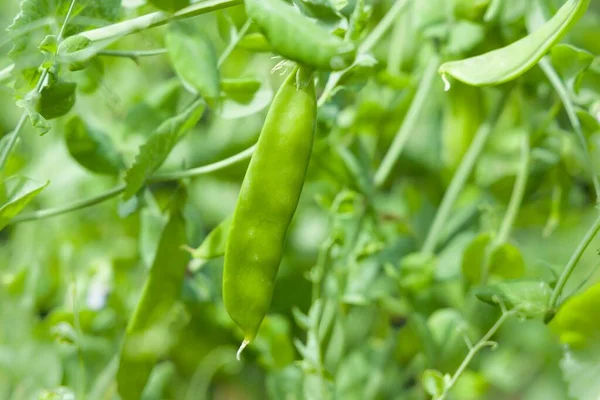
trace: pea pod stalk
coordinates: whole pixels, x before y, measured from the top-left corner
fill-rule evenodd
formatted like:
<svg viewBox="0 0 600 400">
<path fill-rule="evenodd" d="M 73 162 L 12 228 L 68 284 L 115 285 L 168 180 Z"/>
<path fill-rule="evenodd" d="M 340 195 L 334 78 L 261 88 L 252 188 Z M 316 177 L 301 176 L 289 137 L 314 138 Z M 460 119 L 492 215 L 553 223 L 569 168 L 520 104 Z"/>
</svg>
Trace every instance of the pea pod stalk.
<svg viewBox="0 0 600 400">
<path fill-rule="evenodd" d="M 314 83 L 312 74 L 296 67 L 278 90 L 269 110 L 255 150 L 242 184 L 227 240 L 223 277 L 223 298 L 225 307 L 231 318 L 244 332 L 244 340 L 238 352 L 238 360 L 242 350 L 253 341 L 270 306 L 276 277 L 282 257 L 287 231 L 298 204 L 311 155 L 314 137 L 317 107 Z"/>
</svg>

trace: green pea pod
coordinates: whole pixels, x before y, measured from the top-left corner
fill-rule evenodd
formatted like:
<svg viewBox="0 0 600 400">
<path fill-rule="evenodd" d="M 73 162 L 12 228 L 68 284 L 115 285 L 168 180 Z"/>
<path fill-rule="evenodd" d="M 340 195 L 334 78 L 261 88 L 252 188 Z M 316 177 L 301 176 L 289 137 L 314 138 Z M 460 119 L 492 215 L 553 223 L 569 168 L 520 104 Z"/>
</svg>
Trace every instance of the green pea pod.
<svg viewBox="0 0 600 400">
<path fill-rule="evenodd" d="M 297 206 L 305 178 L 313 144 L 316 121 L 316 99 L 313 79 L 302 75 L 302 70 L 295 69 L 279 89 L 271 105 L 254 154 L 251 160 L 241 187 L 226 246 L 223 279 L 223 296 L 225 308 L 231 317 L 244 333 L 244 340 L 238 352 L 238 356 L 246 345 L 253 341 L 270 306 L 274 288 L 274 283 L 282 256 L 287 231 Z"/>
<path fill-rule="evenodd" d="M 208 234 L 198 248 L 190 250 L 192 257 L 197 259 L 208 260 L 220 257 L 225 254 L 226 243 L 230 228 L 232 219 L 232 215 L 224 220 Z"/>
<path fill-rule="evenodd" d="M 344 41 L 299 13 L 291 6 L 280 0 L 245 0 L 246 10 L 249 16 L 262 30 L 275 52 L 289 59 L 308 66 L 323 70 L 339 70 L 344 69 L 351 65 L 356 55 L 356 49 L 353 43 Z"/>
<path fill-rule="evenodd" d="M 505 47 L 477 56 L 462 60 L 447 62 L 441 65 L 438 71 L 444 79 L 449 75 L 462 82 L 475 86 L 498 85 L 515 79 L 531 69 L 568 31 L 572 26 L 585 12 L 590 4 L 590 0 L 568 0 L 551 19 L 534 32 L 523 38 Z"/>
<path fill-rule="evenodd" d="M 148 348 L 147 340 L 143 340 L 144 334 L 152 331 L 156 326 L 162 324 L 169 315 L 180 296 L 184 280 L 186 268 L 189 256 L 179 248 L 186 241 L 185 222 L 180 212 L 176 209 L 171 216 L 161 236 L 156 255 L 138 303 L 127 329 L 121 353 L 117 378 L 118 390 L 123 400 L 139 400 L 155 364 L 165 349 L 159 349 L 154 346 Z M 166 341 L 152 340 L 153 344 Z"/>
</svg>

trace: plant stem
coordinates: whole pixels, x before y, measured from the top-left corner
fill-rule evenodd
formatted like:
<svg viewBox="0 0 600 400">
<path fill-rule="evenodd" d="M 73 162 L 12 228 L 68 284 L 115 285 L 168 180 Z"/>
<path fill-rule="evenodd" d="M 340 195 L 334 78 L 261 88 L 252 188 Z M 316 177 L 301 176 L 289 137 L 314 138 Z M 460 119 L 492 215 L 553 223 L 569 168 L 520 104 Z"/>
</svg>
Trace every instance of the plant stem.
<svg viewBox="0 0 600 400">
<path fill-rule="evenodd" d="M 247 20 L 237 33 L 236 38 L 230 42 L 223 52 L 219 58 L 217 64 L 220 68 L 225 61 L 233 51 L 238 44 L 241 39 L 246 33 L 252 25 L 252 20 Z"/>
<path fill-rule="evenodd" d="M 497 121 L 501 115 L 509 96 L 509 92 L 505 92 L 496 105 L 489 119 L 480 126 L 471 144 L 457 170 L 443 198 L 423 246 L 422 252 L 432 254 L 435 252 L 439 237 L 455 202 L 463 188 L 474 167 L 476 162 L 484 147 Z"/>
<path fill-rule="evenodd" d="M 140 57 L 144 57 L 160 55 L 167 53 L 167 49 L 156 49 L 152 50 L 134 50 L 130 51 L 126 50 L 103 50 L 96 52 L 100 56 L 104 56 L 119 57 L 130 58 L 134 59 Z"/>
<path fill-rule="evenodd" d="M 397 0 L 395 3 L 377 25 L 365 39 L 359 47 L 359 52 L 364 53 L 370 51 L 390 28 L 408 4 L 410 0 Z"/>
<path fill-rule="evenodd" d="M 5 147 L 1 149 L 3 151 L 0 155 L 0 172 L 3 170 L 10 154 L 14 147 L 27 119 L 27 112 L 23 112 L 22 116 L 17 125 L 11 134 Z M 76 0 L 72 0 L 62 26 L 61 26 L 58 37 L 58 42 L 60 42 L 73 10 Z M 40 94 L 46 82 L 46 78 L 48 77 L 48 69 L 44 69 L 42 72 L 34 90 Z M 3 70 L 11 72 L 13 66 L 9 66 Z"/>
<path fill-rule="evenodd" d="M 485 258 L 482 269 L 481 280 L 481 284 L 485 285 L 489 277 L 491 264 L 491 257 L 495 250 L 504 244 L 508 239 L 511 230 L 521 205 L 524 195 L 528 179 L 529 166 L 530 162 L 530 145 L 528 136 L 524 136 L 521 152 L 521 161 L 507 210 L 505 214 L 500 227 L 498 233 L 492 242 L 487 247 L 485 253 Z"/>
<path fill-rule="evenodd" d="M 14 64 L 12 64 L 0 70 L 0 83 L 2 83 L 4 81 L 9 79 L 14 68 Z"/>
<path fill-rule="evenodd" d="M 374 180 L 376 186 L 380 186 L 386 181 L 403 149 L 410 135 L 413 131 L 426 101 L 434 80 L 437 75 L 437 69 L 439 65 L 439 57 L 436 55 L 431 58 L 426 68 L 416 93 L 405 118 L 390 147 L 375 175 Z"/>
<path fill-rule="evenodd" d="M 508 318 L 515 313 L 512 311 L 504 311 L 501 316 L 485 335 L 470 349 L 467 355 L 452 377 L 449 383 L 445 387 L 443 393 L 435 400 L 444 400 L 447 396 L 449 392 L 454 386 L 464 371 L 478 352 L 485 347 L 489 346 L 491 337 L 493 336 Z"/>
<path fill-rule="evenodd" d="M 539 65 L 554 88 L 562 102 L 571 124 L 580 142 L 580 144 L 585 154 L 586 162 L 588 166 L 590 174 L 591 174 L 596 196 L 596 202 L 600 202 L 600 181 L 597 174 L 594 172 L 593 163 L 591 158 L 588 144 L 583 132 L 581 125 L 568 91 L 558 74 L 552 66 L 547 58 L 540 59 Z"/>
<path fill-rule="evenodd" d="M 373 46 L 377 43 L 390 28 L 393 23 L 405 8 L 410 0 L 398 0 L 379 23 L 369 34 L 364 40 L 359 49 L 359 53 L 365 53 L 371 50 Z M 319 107 L 323 106 L 330 96 L 344 74 L 353 67 L 353 65 L 342 71 L 336 71 L 331 73 L 326 83 L 323 91 L 317 102 L 317 106 Z"/>
<path fill-rule="evenodd" d="M 13 131 L 8 135 L 10 135 L 6 144 L 2 147 L 0 155 L 0 170 L 1 172 L 4 168 L 10 154 L 15 145 L 21 130 L 23 129 L 24 125 L 27 120 L 27 113 L 24 112 L 21 117 L 17 125 Z"/>
<path fill-rule="evenodd" d="M 182 9 L 174 13 L 169 13 L 160 11 L 148 14 L 125 21 L 100 28 L 80 33 L 84 36 L 93 41 L 98 41 L 107 40 L 127 35 L 151 28 L 163 25 L 171 21 L 185 19 L 218 10 L 243 4 L 243 0 L 205 0 Z"/>
<path fill-rule="evenodd" d="M 29 221 L 45 219 L 96 205 L 117 196 L 125 191 L 126 186 L 123 183 L 101 194 L 87 199 L 79 200 L 63 206 L 35 211 L 30 213 L 19 215 L 11 220 L 11 224 Z M 177 180 L 185 178 L 190 178 L 210 173 L 222 169 L 246 159 L 250 157 L 255 149 L 255 145 L 247 149 L 226 159 L 210 164 L 204 166 L 181 171 L 154 175 L 148 179 L 148 183 L 154 183 Z"/>
<path fill-rule="evenodd" d="M 549 317 L 547 317 L 547 321 L 552 318 L 556 311 L 560 297 L 569 278 L 573 272 L 586 249 L 600 230 L 600 216 L 598 216 L 578 246 L 568 262 L 559 279 L 555 287 L 550 300 L 549 309 Z"/>
<path fill-rule="evenodd" d="M 528 179 L 528 175 L 530 162 L 530 154 L 529 137 L 524 136 L 521 152 L 521 159 L 520 166 L 518 171 L 506 214 L 505 214 L 496 239 L 496 242 L 500 245 L 506 242 L 511 230 L 521 205 L 524 195 Z"/>
</svg>

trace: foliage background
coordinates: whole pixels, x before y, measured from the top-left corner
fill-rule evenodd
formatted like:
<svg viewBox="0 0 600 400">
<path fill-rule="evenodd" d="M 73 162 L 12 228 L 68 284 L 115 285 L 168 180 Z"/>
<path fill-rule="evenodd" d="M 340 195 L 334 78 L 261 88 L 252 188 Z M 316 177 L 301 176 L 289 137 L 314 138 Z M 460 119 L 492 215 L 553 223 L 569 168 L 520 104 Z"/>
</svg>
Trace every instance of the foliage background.
<svg viewBox="0 0 600 400">
<path fill-rule="evenodd" d="M 343 399 L 426 399 L 420 376 L 426 367 L 452 374 L 468 352 L 463 335 L 476 342 L 499 316 L 498 309 L 476 301 L 463 274 L 473 260 L 464 252 L 477 234 L 496 232 L 505 213 L 520 162 L 521 138 L 534 135 L 527 188 L 509 240 L 524 259 L 523 277 L 549 281 L 561 271 L 597 214 L 594 188 L 575 134 L 554 90 L 537 66 L 518 80 L 511 98 L 451 215 L 459 226 L 441 241 L 432 274 L 409 284 L 396 273 L 407 256 L 421 248 L 449 181 L 478 127 L 490 113 L 498 89 L 472 89 L 455 82 L 450 92 L 444 92 L 442 80 L 435 78 L 406 147 L 385 185 L 377 189 L 368 183 L 405 118 L 426 64 L 434 55 L 437 42 L 447 58 L 466 57 L 508 44 L 525 35 L 529 2 L 505 0 L 496 19 L 485 23 L 481 15 L 489 1 L 414 1 L 372 50 L 379 66 L 355 73 L 320 111 L 317 140 L 307 182 L 288 240 L 270 313 L 255 345 L 248 349 L 239 363 L 234 356 L 242 336 L 224 311 L 220 297 L 221 258 L 201 265 L 194 260 L 181 295 L 186 314 L 184 327 L 171 338 L 174 347 L 155 368 L 144 398 L 284 399 L 333 397 Z M 120 343 L 152 260 L 165 219 L 162 211 L 178 185 L 173 182 L 151 185 L 134 207 L 116 198 L 90 208 L 52 218 L 10 225 L 0 232 L 0 399 L 70 398 L 70 390 L 91 399 L 116 399 L 114 376 Z M 65 143 L 65 122 L 74 114 L 111 138 L 128 166 L 132 163 L 140 146 L 162 121 L 176 114 L 190 98 L 165 55 L 137 58 L 99 57 L 93 66 L 79 72 L 65 72 L 67 79 L 78 83 L 76 103 L 67 116 L 51 121 L 51 130 L 42 137 L 28 123 L 0 179 L 18 175 L 51 184 L 29 204 L 29 210 L 49 208 L 99 194 L 122 181 L 122 176 L 103 176 L 89 172 L 70 156 Z M 542 320 L 511 319 L 498 331 L 496 351 L 483 350 L 464 373 L 453 393 L 456 399 L 568 399 L 568 387 L 560 367 L 564 347 Z M 246 116 L 226 119 L 209 107 L 201 121 L 177 145 L 161 168 L 166 171 L 207 164 L 237 153 L 256 142 L 270 98 Z M 189 246 L 198 246 L 206 234 L 232 212 L 247 163 L 241 162 L 218 172 L 182 181 L 188 194 L 185 210 Z M 572 96 L 579 110 L 597 174 L 600 140 L 600 3 L 593 0 L 587 13 L 563 41 L 593 54 L 594 62 L 583 74 L 583 89 Z M 271 70 L 279 60 L 237 48 L 221 67 L 221 77 L 255 76 L 268 96 L 283 79 Z M 317 314 L 309 272 L 323 264 L 328 271 L 320 304 L 333 315 L 330 327 L 303 326 L 299 313 Z M 230 42 L 218 32 L 225 15 L 243 24 L 243 11 L 239 8 L 196 17 L 192 20 L 210 35 L 219 55 Z M 581 291 L 597 282 L 597 239 L 583 256 L 565 292 Z M 158 27 L 119 39 L 110 49 L 135 50 L 163 48 L 166 27 Z M 0 138 L 16 127 L 22 111 L 16 105 L 11 81 L 0 85 Z M 125 20 L 156 10 L 142 1 L 123 1 L 117 20 Z M 370 32 L 392 6 L 393 1 L 371 1 Z M 17 0 L 0 3 L 0 26 L 7 27 L 20 9 Z M 32 55 L 45 35 L 61 24 L 35 29 L 26 36 Z M 11 37 L 0 35 L 0 69 L 10 64 Z M 577 389 L 596 399 L 600 389 L 590 382 Z M 348 194 L 338 213 L 329 212 L 340 192 Z M 554 13 L 563 1 L 543 0 L 543 6 Z M 65 16 L 57 1 L 38 0 Z M 426 321 L 430 337 L 425 339 L 417 321 Z M 110 21 L 91 18 L 89 26 L 106 26 Z M 465 115 L 462 123 L 449 120 L 453 111 Z M 592 359 L 586 371 L 598 371 L 598 358 Z M 322 90 L 328 74 L 318 74 L 318 87 Z M 331 242 L 324 265 L 320 256 Z M 560 71 L 560 60 L 551 59 Z"/>
</svg>

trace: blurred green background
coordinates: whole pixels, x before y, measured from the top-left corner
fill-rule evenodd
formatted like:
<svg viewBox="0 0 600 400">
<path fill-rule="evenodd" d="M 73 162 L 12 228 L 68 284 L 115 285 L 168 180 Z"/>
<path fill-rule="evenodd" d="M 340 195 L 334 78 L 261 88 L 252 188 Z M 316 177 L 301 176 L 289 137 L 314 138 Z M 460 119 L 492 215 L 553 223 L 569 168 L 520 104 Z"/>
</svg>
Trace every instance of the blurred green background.
<svg viewBox="0 0 600 400">
<path fill-rule="evenodd" d="M 497 309 L 476 300 L 464 275 L 470 261 L 466 252 L 477 235 L 496 232 L 506 211 L 520 161 L 522 138 L 529 136 L 532 148 L 527 189 L 509 241 L 523 258 L 523 276 L 551 282 L 564 267 L 597 214 L 591 176 L 573 129 L 550 83 L 537 66 L 521 77 L 447 224 L 431 273 L 408 285 L 401 264 L 421 247 L 444 193 L 479 125 L 486 120 L 500 89 L 474 88 L 455 82 L 448 93 L 436 77 L 406 147 L 384 187 L 376 189 L 368 183 L 406 116 L 426 64 L 437 51 L 447 59 L 466 57 L 506 45 L 527 34 L 525 20 L 533 5 L 522 0 L 504 0 L 496 17 L 486 22 L 482 16 L 491 2 L 486 0 L 412 1 L 372 51 L 378 65 L 345 76 L 333 98 L 320 109 L 316 141 L 307 182 L 289 235 L 270 312 L 256 341 L 237 362 L 234 354 L 243 337 L 223 308 L 221 297 L 222 258 L 203 263 L 192 259 L 180 301 L 184 310 L 180 329 L 166 339 L 173 347 L 154 369 L 143 399 L 428 399 L 419 379 L 425 367 L 452 374 L 469 351 L 464 336 L 476 342 L 500 315 Z M 233 211 L 247 161 L 215 173 L 183 181 L 150 185 L 134 204 L 115 198 L 95 206 L 48 219 L 13 224 L 0 231 L 0 399 L 69 399 L 84 392 L 86 399 L 118 399 L 114 378 L 123 333 L 138 299 L 166 219 L 163 209 L 179 185 L 189 193 L 184 210 L 189 246 L 196 247 L 209 232 Z M 109 137 L 130 166 L 140 146 L 161 122 L 179 112 L 190 99 L 166 55 L 139 58 L 97 57 L 86 70 L 65 73 L 66 79 L 77 83 L 76 102 L 68 115 L 51 121 L 51 130 L 41 137 L 28 123 L 0 179 L 16 175 L 51 184 L 28 205 L 28 211 L 55 207 L 99 194 L 121 182 L 123 177 L 92 174 L 69 154 L 65 138 L 65 123 L 74 115 Z M 452 399 L 558 400 L 571 398 L 561 372 L 562 344 L 542 321 L 511 318 L 493 339 L 500 345 L 495 351 L 483 350 L 468 367 L 453 392 Z M 221 67 L 221 77 L 256 77 L 262 85 L 253 100 L 228 113 L 210 109 L 175 148 L 161 168 L 162 172 L 209 164 L 239 152 L 256 142 L 269 102 L 284 76 L 270 72 L 279 60 L 269 53 L 255 53 L 237 47 Z M 595 61 L 579 76 L 581 87 L 572 91 L 597 174 L 600 149 L 600 2 L 594 0 L 586 14 L 563 41 L 591 53 Z M 219 27 L 226 22 L 238 28 L 246 21 L 242 6 L 191 19 L 210 35 L 219 55 L 230 42 Z M 566 290 L 567 294 L 598 282 L 598 238 L 585 253 Z M 23 111 L 16 106 L 11 78 L 0 84 L 0 138 L 13 130 Z M 121 38 L 110 48 L 120 50 L 164 48 L 165 26 Z M 142 1 L 123 1 L 117 20 L 127 20 L 156 10 Z M 373 9 L 365 35 L 377 25 L 394 1 L 366 1 Z M 20 10 L 17 0 L 0 1 L 0 26 L 7 27 Z M 8 54 L 13 44 L 7 33 L 0 35 L 0 69 L 12 64 Z M 34 49 L 57 23 L 34 28 L 27 36 Z M 325 270 L 320 299 L 316 301 L 311 271 Z M 564 2 L 557 0 L 539 1 L 549 17 Z M 318 90 L 322 91 L 329 74 L 317 73 Z M 90 20 L 89 26 L 106 26 L 110 21 Z M 561 71 L 561 59 L 551 58 L 557 70 Z M 58 11 L 60 1 L 46 1 Z M 418 260 L 421 271 L 430 267 Z M 598 359 L 589 371 L 598 371 Z"/>
</svg>

